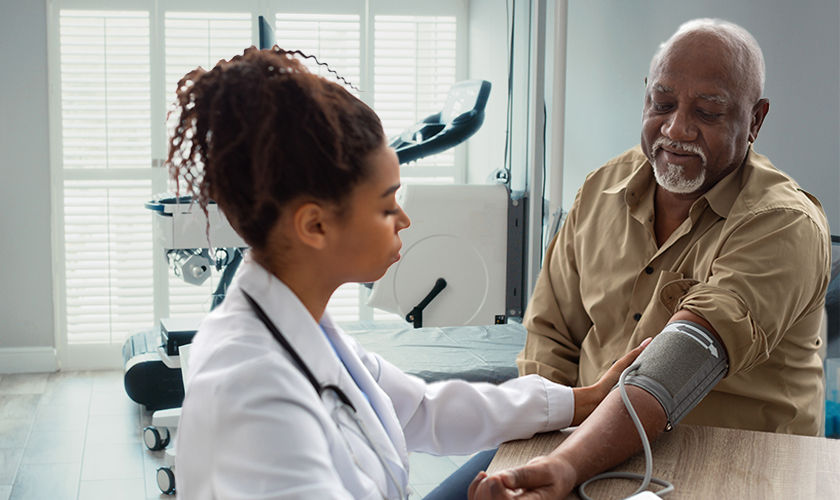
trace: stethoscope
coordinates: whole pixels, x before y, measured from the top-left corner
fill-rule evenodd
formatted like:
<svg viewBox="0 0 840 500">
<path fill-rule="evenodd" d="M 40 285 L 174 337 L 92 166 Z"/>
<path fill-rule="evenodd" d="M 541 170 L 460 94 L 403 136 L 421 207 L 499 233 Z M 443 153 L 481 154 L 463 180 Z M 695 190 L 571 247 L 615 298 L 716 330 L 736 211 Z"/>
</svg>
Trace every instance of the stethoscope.
<svg viewBox="0 0 840 500">
<path fill-rule="evenodd" d="M 330 390 L 338 399 L 340 409 L 353 420 L 361 433 L 360 435 L 377 457 L 388 478 L 392 482 L 399 494 L 401 499 L 408 497 L 400 481 L 395 476 L 379 448 L 371 438 L 364 423 L 358 415 L 356 408 L 341 388 L 333 384 L 320 384 L 309 368 L 292 346 L 255 300 L 246 292 L 242 290 L 243 294 L 255 313 L 277 341 L 289 354 L 315 390 L 319 397 L 323 400 L 323 394 Z M 334 414 L 330 412 L 351 454 L 358 468 L 364 473 L 363 468 L 352 452 L 352 448 L 342 431 L 342 425 Z M 386 493 L 379 491 L 383 498 L 387 498 Z"/>
</svg>

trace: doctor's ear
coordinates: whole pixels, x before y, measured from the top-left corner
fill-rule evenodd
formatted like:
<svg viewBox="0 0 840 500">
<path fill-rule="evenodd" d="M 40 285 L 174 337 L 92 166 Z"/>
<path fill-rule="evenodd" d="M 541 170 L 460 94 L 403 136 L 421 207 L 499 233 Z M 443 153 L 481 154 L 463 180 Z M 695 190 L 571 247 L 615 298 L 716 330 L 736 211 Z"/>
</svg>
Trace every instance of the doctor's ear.
<svg viewBox="0 0 840 500">
<path fill-rule="evenodd" d="M 292 228 L 293 236 L 305 245 L 315 249 L 320 250 L 324 248 L 326 244 L 325 219 L 328 215 L 325 208 L 314 202 L 305 202 L 294 211 L 292 218 Z"/>
</svg>

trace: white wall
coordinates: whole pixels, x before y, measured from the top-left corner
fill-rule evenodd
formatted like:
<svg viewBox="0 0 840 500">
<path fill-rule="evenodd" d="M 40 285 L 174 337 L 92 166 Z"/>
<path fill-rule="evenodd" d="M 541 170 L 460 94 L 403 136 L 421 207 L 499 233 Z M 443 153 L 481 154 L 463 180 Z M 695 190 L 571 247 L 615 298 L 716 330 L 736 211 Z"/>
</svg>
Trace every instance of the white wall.
<svg viewBox="0 0 840 500">
<path fill-rule="evenodd" d="M 563 205 L 569 207 L 586 174 L 614 156 L 639 142 L 644 83 L 650 59 L 659 43 L 670 36 L 683 21 L 698 17 L 719 17 L 741 24 L 756 37 L 764 52 L 767 70 L 765 94 L 770 100 L 770 110 L 755 146 L 757 151 L 768 156 L 778 168 L 793 176 L 803 187 L 821 200 L 834 234 L 840 233 L 840 76 L 840 3 L 835 0 L 704 0 L 692 2 L 676 2 L 669 0 L 600 0 L 569 2 L 568 17 L 565 145 Z"/>
<path fill-rule="evenodd" d="M 470 0 L 469 5 L 469 79 L 482 79 L 490 81 L 492 86 L 489 99 L 485 111 L 485 120 L 480 130 L 466 142 L 468 154 L 467 183 L 483 184 L 494 171 L 503 167 L 507 97 L 507 25 L 505 4 L 506 0 Z"/>
<path fill-rule="evenodd" d="M 0 372 L 14 360 L 9 358 L 9 352 L 20 353 L 15 348 L 50 347 L 54 345 L 53 281 L 51 263 L 51 215 L 47 73 L 46 1 L 3 0 L 0 4 L 0 86 L 0 215 L 0 262 L 2 266 L 0 300 Z"/>
</svg>

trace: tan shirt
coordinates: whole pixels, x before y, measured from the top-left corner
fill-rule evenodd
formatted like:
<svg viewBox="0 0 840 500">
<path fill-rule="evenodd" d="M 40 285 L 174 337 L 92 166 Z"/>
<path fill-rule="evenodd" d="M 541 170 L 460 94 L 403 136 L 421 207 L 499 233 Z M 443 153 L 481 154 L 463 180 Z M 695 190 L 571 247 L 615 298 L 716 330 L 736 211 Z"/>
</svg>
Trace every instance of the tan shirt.
<svg viewBox="0 0 840 500">
<path fill-rule="evenodd" d="M 528 331 L 526 344 L 517 361 L 520 374 L 538 373 L 554 381 L 571 385 L 592 385 L 619 357 L 648 337 L 659 333 L 673 313 L 683 308 L 707 320 L 723 340 L 729 357 L 729 373 L 683 421 L 687 423 L 811 435 L 819 434 L 823 406 L 822 367 L 818 354 L 819 331 L 829 273 L 830 241 L 828 225 L 819 202 L 762 156 L 750 150 L 745 164 L 725 177 L 693 204 L 687 218 L 660 248 L 654 236 L 654 179 L 650 164 L 638 145 L 589 175 L 579 192 L 562 228 L 549 247 L 523 322 Z"/>
</svg>

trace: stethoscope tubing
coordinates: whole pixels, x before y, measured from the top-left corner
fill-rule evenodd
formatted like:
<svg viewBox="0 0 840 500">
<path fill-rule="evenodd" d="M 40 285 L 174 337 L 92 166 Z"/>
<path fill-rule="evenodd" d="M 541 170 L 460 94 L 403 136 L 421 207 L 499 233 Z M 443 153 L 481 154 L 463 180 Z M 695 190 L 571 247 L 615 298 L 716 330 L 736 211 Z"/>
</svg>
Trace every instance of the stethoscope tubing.
<svg viewBox="0 0 840 500">
<path fill-rule="evenodd" d="M 257 302 L 245 291 L 241 290 L 244 296 L 258 317 L 277 341 L 289 354 L 315 390 L 321 400 L 324 393 L 328 390 L 332 391 L 339 399 L 343 409 L 351 418 L 359 429 L 364 440 L 376 456 L 389 479 L 395 485 L 401 499 L 407 497 L 400 482 L 396 477 L 384 458 L 382 452 L 370 437 L 366 428 L 355 407 L 341 388 L 333 384 L 320 384 L 314 375 L 299 355 Z M 341 425 L 338 420 L 334 419 L 341 433 Z M 346 443 L 352 453 L 352 448 Z M 361 468 L 357 461 L 357 465 Z"/>
</svg>

